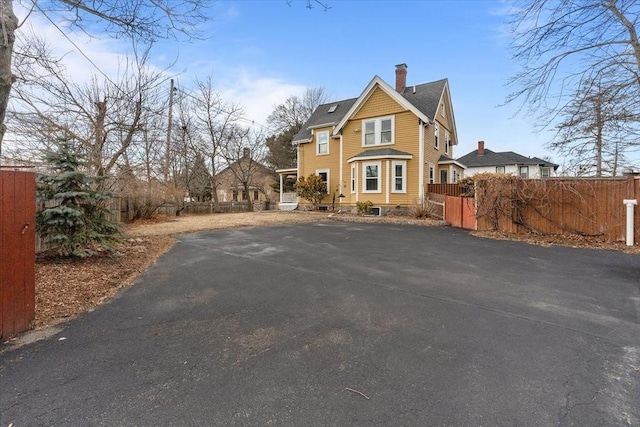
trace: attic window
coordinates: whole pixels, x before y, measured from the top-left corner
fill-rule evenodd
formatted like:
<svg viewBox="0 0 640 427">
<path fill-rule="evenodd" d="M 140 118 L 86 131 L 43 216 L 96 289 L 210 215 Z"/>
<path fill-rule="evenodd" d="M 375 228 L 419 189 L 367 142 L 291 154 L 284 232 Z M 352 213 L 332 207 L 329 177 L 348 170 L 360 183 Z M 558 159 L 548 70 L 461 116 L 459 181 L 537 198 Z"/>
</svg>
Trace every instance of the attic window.
<svg viewBox="0 0 640 427">
<path fill-rule="evenodd" d="M 333 105 L 329 108 L 328 113 L 334 113 L 337 108 L 339 104 L 335 104 Z"/>
</svg>

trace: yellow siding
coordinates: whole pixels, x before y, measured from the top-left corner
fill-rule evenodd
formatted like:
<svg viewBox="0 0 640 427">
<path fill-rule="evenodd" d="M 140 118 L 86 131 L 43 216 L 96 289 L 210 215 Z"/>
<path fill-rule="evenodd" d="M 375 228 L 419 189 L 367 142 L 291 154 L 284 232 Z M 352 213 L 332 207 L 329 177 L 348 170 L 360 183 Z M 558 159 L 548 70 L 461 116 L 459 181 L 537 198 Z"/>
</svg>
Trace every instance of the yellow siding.
<svg viewBox="0 0 640 427">
<path fill-rule="evenodd" d="M 329 138 L 329 155 L 317 155 L 315 135 L 319 132 L 333 129 L 329 128 L 315 129 L 312 142 L 300 145 L 299 158 L 299 176 L 306 176 L 320 169 L 330 169 L 330 191 L 344 194 L 343 205 L 352 207 L 358 201 L 370 200 L 376 206 L 411 206 L 419 197 L 419 132 L 424 132 L 425 163 L 424 170 L 424 179 L 425 189 L 429 178 L 428 162 L 436 165 L 436 182 L 439 182 L 439 170 L 437 166 L 440 156 L 444 154 L 444 130 L 448 129 L 453 139 L 448 108 L 446 105 L 445 117 L 441 117 L 439 109 L 435 117 L 440 124 L 440 150 L 434 149 L 434 126 L 423 127 L 419 123 L 418 117 L 397 103 L 380 88 L 376 88 L 352 119 L 347 122 L 342 130 L 343 151 L 342 164 L 340 164 L 340 139 Z M 406 160 L 406 193 L 392 193 L 393 181 L 393 159 L 372 159 L 367 161 L 379 161 L 381 165 L 381 193 L 363 193 L 362 165 L 364 161 L 357 161 L 357 193 L 351 194 L 351 167 L 353 163 L 348 163 L 349 159 L 365 151 L 388 148 L 411 154 L 413 158 Z M 363 120 L 394 115 L 394 144 L 363 147 Z M 326 204 L 333 200 L 330 193 L 322 202 Z M 448 103 L 449 98 L 447 93 L 442 100 Z M 340 203 L 336 194 L 336 206 Z M 449 155 L 454 154 L 451 148 Z M 339 180 L 342 171 L 342 181 Z"/>
<path fill-rule="evenodd" d="M 314 129 L 314 134 L 310 143 L 305 143 L 300 146 L 300 153 L 299 176 L 307 176 L 311 174 L 315 174 L 318 169 L 329 169 L 329 181 L 328 188 L 329 194 L 323 199 L 322 203 L 331 203 L 332 197 L 331 193 L 334 192 L 339 184 L 340 162 L 340 146 L 339 139 L 329 138 L 329 154 L 325 155 L 316 155 L 316 141 L 315 136 L 320 132 L 327 131 L 332 132 L 332 127 Z"/>
<path fill-rule="evenodd" d="M 371 95 L 353 118 L 353 120 L 358 120 L 375 117 L 390 115 L 402 112 L 405 109 L 397 103 L 380 88 L 376 88 Z"/>
</svg>

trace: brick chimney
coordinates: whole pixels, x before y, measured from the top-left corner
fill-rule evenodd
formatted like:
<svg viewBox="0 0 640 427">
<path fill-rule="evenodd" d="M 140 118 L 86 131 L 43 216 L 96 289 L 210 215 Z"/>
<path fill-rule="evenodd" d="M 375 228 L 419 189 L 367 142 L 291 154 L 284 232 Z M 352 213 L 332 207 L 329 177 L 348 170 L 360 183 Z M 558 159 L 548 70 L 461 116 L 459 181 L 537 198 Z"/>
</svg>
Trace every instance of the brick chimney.
<svg viewBox="0 0 640 427">
<path fill-rule="evenodd" d="M 398 93 L 403 93 L 406 87 L 406 82 L 407 70 L 408 66 L 404 63 L 396 65 L 395 71 L 396 75 L 396 83 L 395 88 Z"/>
<path fill-rule="evenodd" d="M 481 156 L 485 154 L 484 143 L 484 141 L 478 141 L 478 155 Z"/>
<path fill-rule="evenodd" d="M 243 158 L 250 158 L 251 151 L 250 148 L 246 147 L 244 147 L 243 150 Z"/>
</svg>

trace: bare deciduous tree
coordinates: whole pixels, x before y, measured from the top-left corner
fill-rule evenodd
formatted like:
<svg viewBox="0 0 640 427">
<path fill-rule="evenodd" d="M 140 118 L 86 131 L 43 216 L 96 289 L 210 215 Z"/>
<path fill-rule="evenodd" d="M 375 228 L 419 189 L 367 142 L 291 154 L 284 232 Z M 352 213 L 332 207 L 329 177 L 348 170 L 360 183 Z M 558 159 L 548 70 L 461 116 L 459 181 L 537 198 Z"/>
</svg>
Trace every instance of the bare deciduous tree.
<svg viewBox="0 0 640 427">
<path fill-rule="evenodd" d="M 507 102 L 521 101 L 524 109 L 538 116 L 538 126 L 541 130 L 553 124 L 558 130 L 555 140 L 548 145 L 563 154 L 572 154 L 577 171 L 585 170 L 585 159 L 591 166 L 586 168 L 599 176 L 603 173 L 603 165 L 612 162 L 610 173 L 616 173 L 620 166 L 619 161 L 629 149 L 639 145 L 635 136 L 640 123 L 640 41 L 638 37 L 638 28 L 640 17 L 640 3 L 632 0 L 515 0 L 511 25 L 514 36 L 513 46 L 514 59 L 522 64 L 522 69 L 510 82 L 516 90 L 507 98 Z M 609 152 L 612 158 L 602 157 Z"/>
<path fill-rule="evenodd" d="M 237 122 L 242 116 L 244 112 L 243 108 L 236 104 L 224 101 L 219 93 L 214 90 L 212 75 L 206 78 L 197 80 L 196 85 L 197 89 L 190 97 L 193 112 L 200 137 L 196 148 L 207 160 L 210 170 L 212 195 L 214 204 L 218 205 L 216 176 L 220 168 L 223 151 L 231 138 Z"/>
<path fill-rule="evenodd" d="M 268 151 L 266 161 L 274 167 L 279 168 L 294 167 L 296 159 L 296 147 L 292 145 L 292 140 L 319 105 L 327 102 L 328 95 L 322 87 L 316 88 L 307 88 L 301 97 L 293 96 L 286 99 L 284 103 L 275 107 L 273 112 L 269 116 L 267 121 L 271 128 L 275 130 L 274 134 L 267 138 L 267 147 Z"/>
<path fill-rule="evenodd" d="M 266 195 L 264 176 L 271 176 L 271 171 L 266 168 L 262 163 L 265 153 L 264 135 L 258 131 L 254 131 L 249 128 L 234 126 L 229 129 L 229 137 L 227 143 L 222 149 L 221 153 L 227 164 L 234 178 L 234 182 L 238 189 L 242 191 L 243 198 L 249 202 L 250 210 L 252 209 L 253 203 L 250 193 L 250 190 L 261 192 Z"/>
<path fill-rule="evenodd" d="M 205 0 L 105 0 L 90 2 L 71 0 L 51 0 L 46 2 L 28 1 L 31 12 L 43 15 L 64 33 L 68 31 L 79 31 L 91 34 L 99 33 L 118 38 L 124 37 L 147 42 L 162 38 L 177 38 L 180 34 L 190 37 L 198 36 L 197 26 L 208 18 L 207 11 L 210 3 Z M 14 78 L 12 71 L 12 56 L 14 51 L 15 33 L 19 23 L 14 13 L 13 0 L 0 0 L 0 24 L 2 40 L 0 44 L 0 154 L 2 154 L 2 141 L 5 132 L 4 119 Z"/>
<path fill-rule="evenodd" d="M 16 135 L 29 146 L 32 152 L 42 148 L 42 143 L 47 144 L 60 140 L 69 141 L 86 153 L 91 172 L 99 176 L 110 175 L 116 165 L 125 166 L 128 170 L 133 167 L 129 155 L 136 152 L 143 138 L 150 134 L 149 126 L 159 124 L 155 118 L 163 102 L 158 89 L 165 79 L 161 72 L 150 69 L 147 65 L 149 47 L 129 58 L 122 64 L 121 75 L 114 80 L 107 79 L 100 81 L 96 76 L 89 84 L 75 83 L 60 60 L 49 53 L 45 41 L 33 37 L 17 57 L 19 65 L 10 119 Z"/>
<path fill-rule="evenodd" d="M 634 134 L 635 120 L 632 113 L 626 109 L 627 101 L 624 96 L 600 80 L 595 82 L 588 81 L 588 86 L 578 90 L 573 100 L 567 104 L 559 114 L 559 122 L 556 126 L 555 138 L 546 146 L 563 155 L 565 159 L 564 172 L 580 176 L 593 176 L 600 177 L 604 175 L 616 176 L 622 168 L 626 167 L 625 153 L 633 149 L 637 141 Z"/>
</svg>

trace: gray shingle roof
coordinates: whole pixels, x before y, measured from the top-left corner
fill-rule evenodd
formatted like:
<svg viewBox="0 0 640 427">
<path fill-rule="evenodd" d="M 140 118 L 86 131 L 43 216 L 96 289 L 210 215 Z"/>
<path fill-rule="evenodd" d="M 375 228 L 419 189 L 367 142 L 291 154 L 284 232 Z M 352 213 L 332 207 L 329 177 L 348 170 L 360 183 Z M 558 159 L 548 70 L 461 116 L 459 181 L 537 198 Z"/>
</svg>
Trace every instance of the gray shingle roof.
<svg viewBox="0 0 640 427">
<path fill-rule="evenodd" d="M 436 81 L 413 86 L 406 87 L 402 94 L 402 96 L 410 102 L 424 114 L 429 118 L 433 120 L 435 118 L 439 105 L 440 100 L 447 82 L 447 79 L 442 79 Z M 413 92 L 415 86 L 415 94 Z"/>
<path fill-rule="evenodd" d="M 488 149 L 484 149 L 484 155 L 478 155 L 478 151 L 477 149 L 457 159 L 457 161 L 468 167 L 502 166 L 513 165 L 540 165 L 546 167 L 552 167 L 556 170 L 560 165 L 540 159 L 536 157 L 527 157 L 511 151 L 503 152 L 494 152 Z"/>
<path fill-rule="evenodd" d="M 440 100 L 448 79 L 442 79 L 437 81 L 406 87 L 402 94 L 403 97 L 429 118 L 434 119 L 438 109 Z M 305 141 L 311 138 L 311 133 L 310 128 L 325 124 L 330 125 L 337 124 L 344 116 L 357 100 L 357 97 L 321 105 L 317 108 L 303 127 L 293 138 L 293 142 Z M 337 104 L 338 106 L 332 114 L 328 112 L 331 107 Z"/>
<path fill-rule="evenodd" d="M 356 102 L 357 98 L 354 98 L 328 103 L 320 105 L 312 114 L 302 128 L 293 138 L 293 142 L 301 141 L 305 141 L 311 138 L 312 134 L 310 128 L 323 124 L 332 125 L 337 124 L 351 107 Z M 330 108 L 335 105 L 337 105 L 336 109 L 331 113 L 329 113 Z"/>
<path fill-rule="evenodd" d="M 382 148 L 380 149 L 371 149 L 363 151 L 354 156 L 349 159 L 366 157 L 387 156 L 413 156 L 409 153 L 389 148 Z"/>
</svg>

